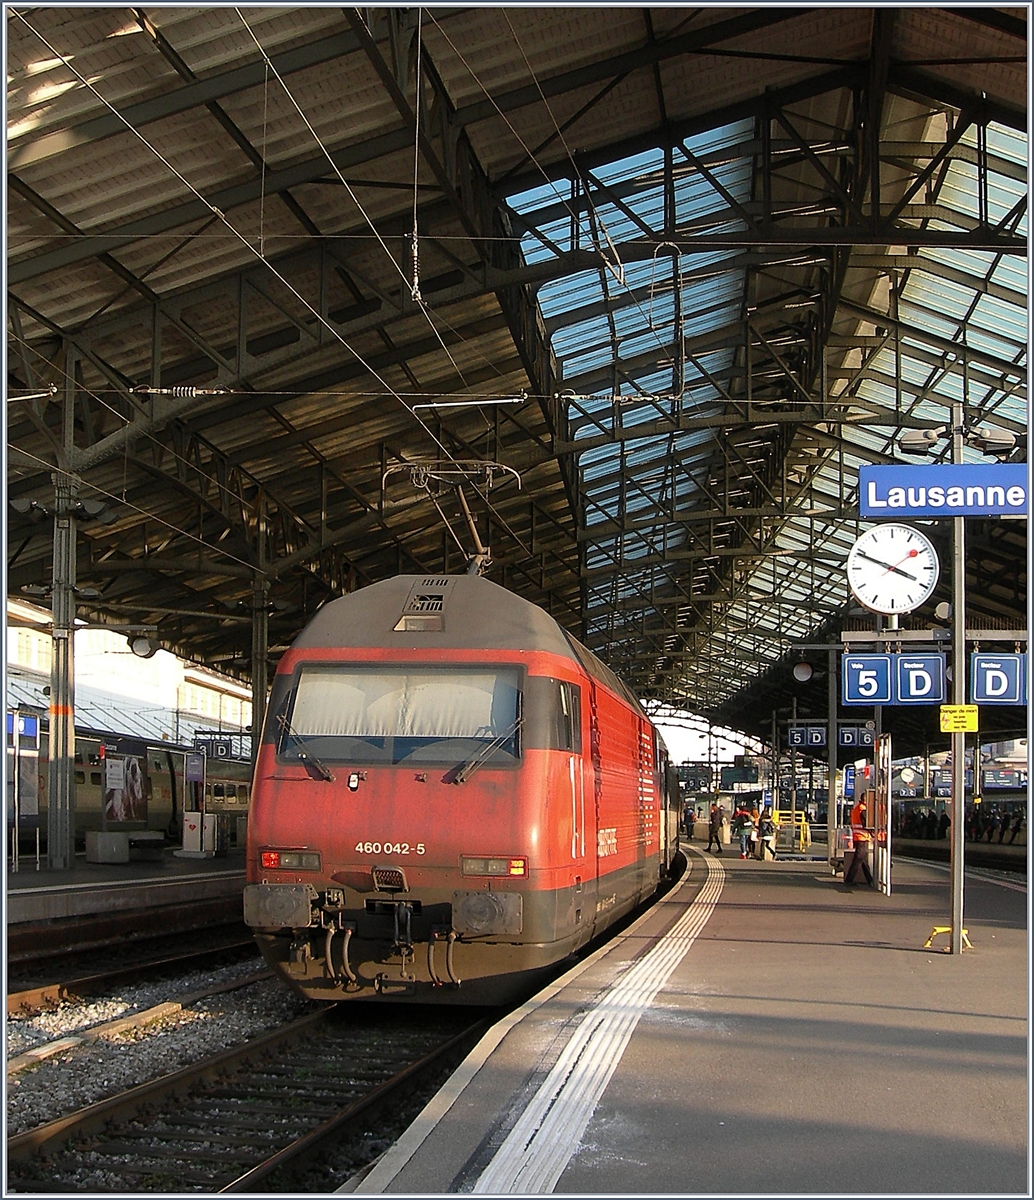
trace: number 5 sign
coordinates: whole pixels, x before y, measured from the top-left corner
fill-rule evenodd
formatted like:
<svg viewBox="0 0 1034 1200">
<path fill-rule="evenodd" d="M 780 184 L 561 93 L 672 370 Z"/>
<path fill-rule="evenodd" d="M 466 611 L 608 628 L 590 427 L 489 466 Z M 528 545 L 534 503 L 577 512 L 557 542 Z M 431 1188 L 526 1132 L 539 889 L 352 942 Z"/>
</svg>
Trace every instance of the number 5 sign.
<svg viewBox="0 0 1034 1200">
<path fill-rule="evenodd" d="M 844 705 L 870 705 L 891 703 L 892 697 L 891 655 L 887 654 L 844 654 L 843 659 L 842 684 Z"/>
</svg>

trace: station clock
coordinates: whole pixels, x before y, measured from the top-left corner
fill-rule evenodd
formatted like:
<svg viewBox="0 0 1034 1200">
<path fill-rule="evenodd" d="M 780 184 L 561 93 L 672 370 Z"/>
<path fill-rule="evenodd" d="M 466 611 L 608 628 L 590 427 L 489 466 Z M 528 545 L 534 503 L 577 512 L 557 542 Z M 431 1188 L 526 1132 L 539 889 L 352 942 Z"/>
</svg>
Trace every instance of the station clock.
<svg viewBox="0 0 1034 1200">
<path fill-rule="evenodd" d="M 870 528 L 856 540 L 849 553 L 846 565 L 849 587 L 861 604 L 875 612 L 891 615 L 909 612 L 923 604 L 932 594 L 938 581 L 940 565 L 936 550 L 930 540 L 915 527 L 896 523 L 886 523 Z"/>
</svg>

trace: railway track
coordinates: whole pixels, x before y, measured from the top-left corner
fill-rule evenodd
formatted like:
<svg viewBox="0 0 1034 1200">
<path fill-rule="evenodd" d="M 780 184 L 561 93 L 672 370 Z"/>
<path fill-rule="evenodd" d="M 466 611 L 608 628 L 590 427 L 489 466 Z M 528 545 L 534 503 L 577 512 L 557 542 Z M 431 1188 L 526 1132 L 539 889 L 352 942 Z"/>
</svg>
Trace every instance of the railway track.
<svg viewBox="0 0 1034 1200">
<path fill-rule="evenodd" d="M 465 1052 L 486 1025 L 482 1014 L 453 1010 L 362 1010 L 355 1005 L 337 1005 L 311 1014 L 244 1044 L 8 1139 L 8 1190 L 15 1192 L 164 1192 L 169 1191 L 232 1192 L 253 1190 L 300 1159 L 309 1160 L 323 1139 L 345 1137 L 349 1124 L 379 1105 L 392 1105 L 401 1090 L 408 1091 L 418 1075 L 433 1070 L 446 1055 Z"/>
<path fill-rule="evenodd" d="M 17 988 L 18 980 L 14 980 L 16 990 L 11 990 L 11 978 L 8 983 L 7 1015 L 30 1015 L 64 1001 L 103 993 L 111 987 L 147 979 L 153 979 L 156 974 L 204 968 L 242 957 L 256 957 L 258 953 L 252 936 L 235 931 L 214 945 L 191 952 L 154 956 L 91 974 L 67 977 L 58 981 Z M 52 963 L 50 969 L 56 974 L 62 974 L 59 963 Z"/>
</svg>

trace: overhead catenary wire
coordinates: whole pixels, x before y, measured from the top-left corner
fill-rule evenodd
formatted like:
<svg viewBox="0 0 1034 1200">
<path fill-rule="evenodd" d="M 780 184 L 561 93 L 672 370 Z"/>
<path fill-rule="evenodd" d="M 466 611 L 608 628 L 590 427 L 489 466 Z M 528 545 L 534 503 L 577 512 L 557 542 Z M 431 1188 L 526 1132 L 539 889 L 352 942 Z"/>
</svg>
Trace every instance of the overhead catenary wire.
<svg viewBox="0 0 1034 1200">
<path fill-rule="evenodd" d="M 527 144 L 508 118 L 477 73 L 451 38 L 441 22 L 431 14 L 431 18 L 438 31 L 524 151 L 529 161 L 533 163 L 556 198 L 559 204 L 569 215 L 573 223 L 580 225 L 578 216 L 566 197 L 561 192 L 535 153 Z M 540 85 L 511 26 L 515 39 L 556 130 L 560 138 L 576 176 L 582 184 L 585 200 L 609 242 L 613 244 L 595 206 L 571 152 L 546 101 Z M 641 304 L 625 278 L 623 264 L 620 274 L 614 273 L 621 287 L 627 290 L 640 314 L 646 317 Z M 668 355 L 668 348 L 652 328 L 661 351 Z M 669 356 L 669 362 L 673 370 L 677 370 L 677 362 Z M 602 258 L 607 261 L 597 241 L 597 247 Z"/>
<path fill-rule="evenodd" d="M 95 85 L 80 72 L 71 60 L 53 45 L 21 12 L 11 11 L 30 31 L 111 114 L 191 192 L 225 227 L 232 237 L 242 245 L 248 253 L 257 258 L 298 302 L 346 349 L 351 353 L 365 370 L 403 407 L 447 458 L 452 458 L 451 452 L 429 426 L 402 397 L 282 274 L 268 258 L 230 222 L 226 215 L 194 185 L 137 129 L 99 92 Z M 303 112 L 298 108 L 299 114 L 317 143 L 322 147 L 341 183 L 355 200 L 354 194 Z M 397 270 L 405 278 L 393 256 L 360 204 L 356 201 L 358 207 Z M 267 62 L 268 57 L 241 13 L 236 11 Z M 497 513 L 501 523 L 526 553 L 531 552 Z M 272 62 L 269 67 L 284 88 L 286 95 L 291 95 Z M 496 509 L 486 500 L 486 504 L 494 514 Z"/>
<path fill-rule="evenodd" d="M 412 299 L 417 303 L 460 379 L 465 384 L 462 372 L 419 296 L 419 287 L 415 284 L 410 284 L 401 265 L 395 257 L 351 186 L 345 178 L 330 152 L 311 123 L 240 9 L 235 7 L 234 11 L 249 34 L 262 57 L 268 71 L 272 72 L 314 141 L 324 155 L 337 178 L 358 210 L 404 283 L 411 288 Z M 417 254 L 417 245 L 414 232 L 412 253 Z M 415 141 L 419 144 L 419 122 Z M 420 81 L 418 76 L 417 87 L 419 93 Z M 325 326 L 332 328 L 324 319 Z"/>
<path fill-rule="evenodd" d="M 127 448 L 124 466 L 123 488 L 121 496 L 117 496 L 91 483 L 91 486 L 101 494 L 122 502 L 142 515 L 151 517 L 192 540 L 199 541 L 196 537 L 164 520 L 156 515 L 138 507 L 125 500 L 126 492 L 126 482 L 125 473 L 128 467 L 128 448 Z M 500 526 L 504 528 L 518 546 L 531 557 L 531 550 L 517 534 L 485 494 L 472 483 L 475 491 L 495 517 Z M 184 457 L 158 439 L 149 431 L 145 431 L 141 436 L 145 437 L 186 468 L 192 471 L 197 470 L 197 464 Z M 130 419 L 102 398 L 100 394 L 77 383 L 77 387 L 91 396 L 103 407 L 115 415 L 127 425 L 131 424 Z M 209 478 L 209 482 L 213 484 L 230 499 L 238 499 L 234 492 L 216 478 Z M 55 469 L 52 465 L 32 454 L 19 448 L 19 452 L 33 459 L 50 470 Z M 312 525 L 296 514 L 291 515 L 311 529 Z M 521 397 L 516 397 L 512 399 L 521 402 L 528 398 L 526 393 L 522 393 Z M 425 396 L 437 396 L 441 393 L 432 392 L 418 394 Z M 57 394 L 57 386 L 52 384 L 52 390 L 49 395 Z M 211 394 L 221 394 L 222 389 L 211 389 Z M 450 462 L 458 463 L 454 457 L 447 455 Z M 55 367 L 61 375 L 66 375 L 62 368 Z M 153 390 L 142 386 L 138 391 L 148 391 Z M 22 340 L 28 349 L 33 349 L 29 343 Z M 383 393 L 377 392 L 368 395 L 383 395 Z M 195 389 L 200 392 L 206 389 Z M 159 392 L 163 389 L 153 389 Z M 261 483 L 255 480 L 261 488 Z M 434 407 L 432 404 L 425 407 Z M 441 514 L 444 521 L 444 514 Z"/>
<path fill-rule="evenodd" d="M 592 201 L 588 188 L 560 126 L 550 106 L 532 65 L 525 52 L 506 10 L 502 9 L 503 18 L 523 59 L 544 107 L 551 121 L 578 180 L 581 185 L 591 212 L 598 222 L 604 237 L 614 256 L 616 268 L 606 258 L 597 241 L 597 248 L 601 250 L 601 256 L 615 275 L 621 285 L 625 286 L 624 268 L 618 250 L 613 241 L 605 224 Z"/>
<path fill-rule="evenodd" d="M 283 275 L 268 258 L 261 254 L 248 238 L 233 226 L 224 213 L 195 186 L 107 100 L 64 54 L 59 50 L 17 10 L 11 9 L 12 14 L 23 23 L 112 114 L 139 141 L 207 208 L 221 221 L 239 243 L 265 266 L 284 287 L 343 347 L 351 353 L 364 369 L 384 387 L 385 391 L 399 402 L 445 455 L 450 456 L 448 449 L 426 423 L 412 409 L 380 374 L 341 334 Z M 310 122 L 302 115 L 307 127 Z"/>
<path fill-rule="evenodd" d="M 151 143 L 138 131 L 56 47 L 19 12 L 12 10 L 14 14 L 71 73 L 200 201 L 220 220 L 233 237 L 266 267 L 277 279 L 383 387 L 386 394 L 392 396 L 412 417 L 448 459 L 454 458 L 448 448 L 421 417 L 379 373 L 301 293 L 278 271 L 273 263 L 253 245 L 250 240 L 232 225 L 224 213 L 206 197 Z M 334 162 L 305 115 L 300 108 L 239 9 L 235 9 L 270 69 L 292 101 L 313 138 L 325 153 L 340 181 L 352 197 L 404 281 L 405 276 Z M 530 552 L 485 497 L 486 503 L 522 549 Z M 453 355 L 444 347 L 451 361 Z"/>
</svg>

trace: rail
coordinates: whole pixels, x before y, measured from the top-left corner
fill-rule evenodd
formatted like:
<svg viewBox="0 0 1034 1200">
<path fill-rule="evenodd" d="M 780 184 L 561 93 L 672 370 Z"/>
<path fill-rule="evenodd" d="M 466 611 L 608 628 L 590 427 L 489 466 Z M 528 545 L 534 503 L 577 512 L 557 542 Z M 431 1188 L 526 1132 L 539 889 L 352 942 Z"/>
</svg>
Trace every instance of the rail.
<svg viewBox="0 0 1034 1200">
<path fill-rule="evenodd" d="M 362 1032 L 362 1021 L 327 1021 L 341 1006 L 331 1005 L 253 1040 L 8 1139 L 8 1173 L 14 1190 L 33 1191 L 43 1182 L 48 1190 L 73 1191 L 81 1169 L 87 1164 L 93 1178 L 106 1177 L 105 1191 L 166 1190 L 155 1185 L 173 1178 L 181 1188 L 211 1192 L 243 1192 L 304 1154 L 306 1163 L 314 1146 L 333 1135 L 336 1143 L 352 1121 L 369 1122 L 371 1107 L 411 1092 L 416 1077 L 434 1067 L 453 1050 L 473 1043 L 493 1018 L 478 1020 L 455 1032 L 458 1013 L 415 1029 L 402 1026 L 386 1034 L 381 1024 Z M 256 1124 L 252 1116 L 268 1114 Z"/>
</svg>

